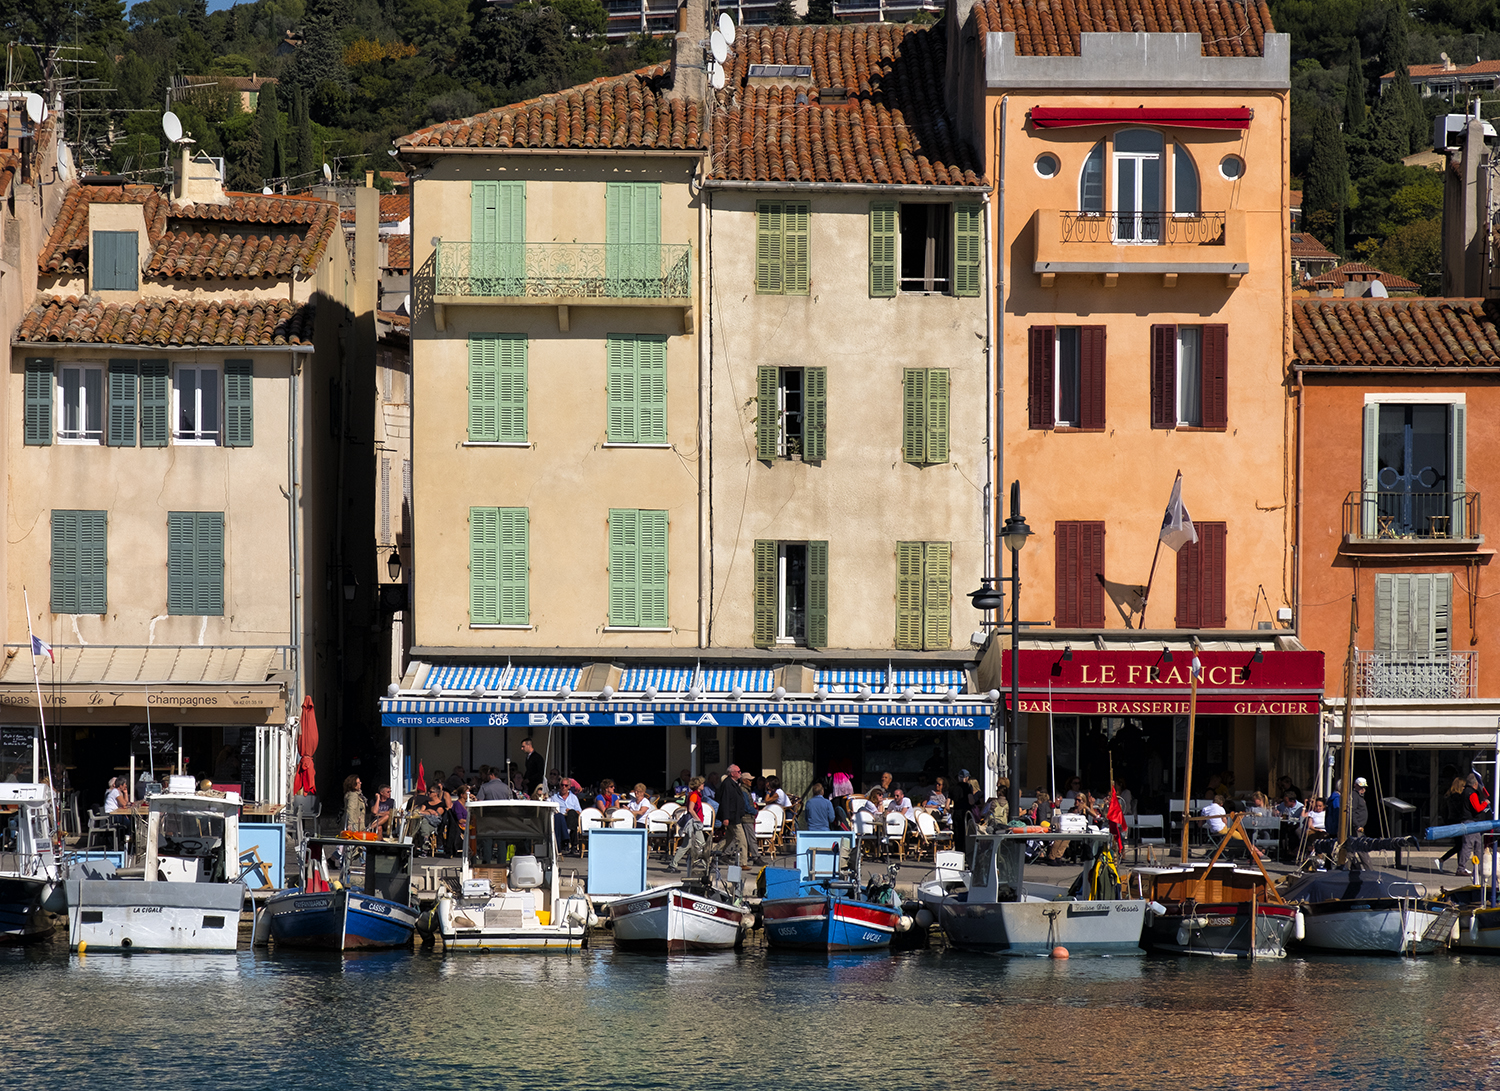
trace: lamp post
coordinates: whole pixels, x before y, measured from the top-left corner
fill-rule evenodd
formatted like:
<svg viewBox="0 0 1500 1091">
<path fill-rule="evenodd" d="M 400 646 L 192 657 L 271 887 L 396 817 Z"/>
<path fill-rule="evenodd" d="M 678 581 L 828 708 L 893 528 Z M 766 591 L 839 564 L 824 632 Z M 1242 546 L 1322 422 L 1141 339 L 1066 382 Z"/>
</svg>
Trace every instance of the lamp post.
<svg viewBox="0 0 1500 1091">
<path fill-rule="evenodd" d="M 1000 609 L 1004 603 L 1003 596 L 990 584 L 1009 582 L 1012 590 L 1011 607 L 1011 650 L 1010 699 L 1005 743 L 1010 782 L 1007 795 L 1011 816 L 1019 811 L 1020 783 L 1017 767 L 1019 746 L 1017 721 L 1019 702 L 1019 554 L 1032 532 L 1020 511 L 1020 481 L 1012 481 L 1010 497 L 1010 513 L 1002 528 L 1002 540 L 1012 559 L 1010 576 L 983 577 L 979 590 L 969 593 L 975 608 L 984 611 Z"/>
</svg>

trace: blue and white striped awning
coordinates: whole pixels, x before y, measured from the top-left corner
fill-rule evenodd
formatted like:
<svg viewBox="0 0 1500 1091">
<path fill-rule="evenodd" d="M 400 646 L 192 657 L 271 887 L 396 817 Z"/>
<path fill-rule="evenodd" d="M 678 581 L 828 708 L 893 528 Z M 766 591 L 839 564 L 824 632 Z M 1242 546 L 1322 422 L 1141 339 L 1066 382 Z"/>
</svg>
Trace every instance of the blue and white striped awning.
<svg viewBox="0 0 1500 1091">
<path fill-rule="evenodd" d="M 868 687 L 872 693 L 882 693 L 886 691 L 886 671 L 882 669 L 846 669 L 820 670 L 816 671 L 817 687 L 829 693 L 858 693 L 862 687 Z"/>
<path fill-rule="evenodd" d="M 471 691 L 477 688 L 490 692 L 511 691 L 523 687 L 532 692 L 556 692 L 565 686 L 574 688 L 581 670 L 577 667 L 545 666 L 516 666 L 434 665 L 428 672 L 424 683 L 427 688 L 436 688 L 443 691 Z"/>
<path fill-rule="evenodd" d="M 619 690 L 623 693 L 644 691 L 648 686 L 654 688 L 659 694 L 684 693 L 692 683 L 693 670 L 680 668 L 651 668 L 647 669 L 633 668 L 623 670 Z"/>
<path fill-rule="evenodd" d="M 746 694 L 769 693 L 774 690 L 774 669 L 710 669 L 702 671 L 702 685 L 705 693 L 729 693 L 737 686 Z"/>
<path fill-rule="evenodd" d="M 949 669 L 921 670 L 905 669 L 892 670 L 891 691 L 899 693 L 908 689 L 925 694 L 944 694 L 951 688 L 961 694 L 965 692 L 966 679 L 964 671 Z"/>
</svg>

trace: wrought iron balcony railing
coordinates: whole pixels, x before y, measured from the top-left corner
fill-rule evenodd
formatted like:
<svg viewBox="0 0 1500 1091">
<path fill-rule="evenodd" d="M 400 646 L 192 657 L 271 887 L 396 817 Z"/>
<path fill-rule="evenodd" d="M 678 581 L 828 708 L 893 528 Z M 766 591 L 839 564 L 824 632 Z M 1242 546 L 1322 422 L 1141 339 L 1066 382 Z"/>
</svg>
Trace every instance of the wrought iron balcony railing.
<svg viewBox="0 0 1500 1091">
<path fill-rule="evenodd" d="M 1476 492 L 1375 492 L 1350 492 L 1344 502 L 1343 531 L 1346 539 L 1370 541 L 1472 539 L 1480 537 L 1480 494 Z"/>
<path fill-rule="evenodd" d="M 624 245 L 557 243 L 506 244 L 440 240 L 436 248 L 436 297 L 480 297 L 535 300 L 539 302 L 602 300 L 659 300 L 679 302 L 691 297 L 691 250 L 688 244 L 628 244 Z"/>
<path fill-rule="evenodd" d="M 1478 694 L 1477 651 L 1444 652 L 1426 656 L 1358 650 L 1356 664 L 1356 696 L 1360 698 L 1426 700 L 1475 698 Z"/>
<path fill-rule="evenodd" d="M 1225 212 L 1206 212 L 1190 215 L 1181 215 L 1169 212 L 1108 212 L 1064 211 L 1060 213 L 1062 242 L 1167 245 L 1221 246 L 1225 244 Z"/>
</svg>

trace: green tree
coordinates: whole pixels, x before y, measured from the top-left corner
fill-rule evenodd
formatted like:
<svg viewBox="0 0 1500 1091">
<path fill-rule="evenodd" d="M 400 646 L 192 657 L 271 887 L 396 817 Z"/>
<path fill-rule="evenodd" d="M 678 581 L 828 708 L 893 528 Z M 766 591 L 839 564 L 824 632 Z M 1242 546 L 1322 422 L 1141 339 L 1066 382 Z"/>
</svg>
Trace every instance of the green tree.
<svg viewBox="0 0 1500 1091">
<path fill-rule="evenodd" d="M 1347 69 L 1344 102 L 1344 133 L 1349 136 L 1358 135 L 1363 129 L 1366 116 L 1366 87 L 1359 41 L 1355 40 Z"/>
<path fill-rule="evenodd" d="M 1404 142 L 1392 136 L 1393 143 L 1403 143 L 1407 150 L 1395 158 L 1409 154 L 1412 148 L 1421 146 L 1426 137 L 1427 116 L 1416 89 L 1410 83 L 1408 34 L 1410 17 L 1404 0 L 1386 0 L 1384 7 L 1385 22 L 1381 34 L 1380 54 L 1384 68 L 1393 73 L 1392 83 L 1383 92 L 1381 98 L 1392 95 L 1394 100 L 1384 122 L 1394 128 L 1405 127 Z"/>
<path fill-rule="evenodd" d="M 1348 203 L 1349 189 L 1348 163 L 1344 144 L 1331 112 L 1322 109 L 1318 115 L 1313 134 L 1313 151 L 1304 185 L 1303 213 L 1328 212 L 1334 217 L 1334 238 L 1329 248 L 1340 254 L 1344 253 L 1344 211 Z"/>
<path fill-rule="evenodd" d="M 1421 285 L 1423 294 L 1432 295 L 1440 291 L 1442 258 L 1442 223 L 1440 218 L 1417 220 L 1400 228 L 1389 236 L 1374 254 L 1373 264 L 1383 271 L 1405 277 Z"/>
<path fill-rule="evenodd" d="M 1412 152 L 1411 131 L 1407 104 L 1397 85 L 1411 86 L 1399 77 L 1382 92 L 1370 116 L 1367 134 L 1370 155 L 1381 163 L 1396 163 Z"/>
<path fill-rule="evenodd" d="M 832 24 L 834 21 L 833 0 L 809 0 L 807 13 L 803 19 L 804 23 L 821 25 Z"/>
<path fill-rule="evenodd" d="M 788 26 L 798 22 L 792 0 L 778 0 L 773 14 L 772 21 L 774 25 Z"/>
<path fill-rule="evenodd" d="M 275 84 L 267 83 L 262 85 L 258 95 L 255 123 L 256 132 L 260 142 L 259 162 L 262 179 L 285 177 L 287 173 L 280 126 L 280 114 Z"/>
<path fill-rule="evenodd" d="M 348 75 L 342 59 L 344 48 L 340 35 L 346 20 L 344 0 L 311 0 L 307 9 L 303 45 L 297 52 L 295 70 L 295 82 L 305 90 L 314 93 L 313 109 L 317 111 L 316 93 L 321 84 L 331 83 L 340 88 L 347 88 Z"/>
</svg>

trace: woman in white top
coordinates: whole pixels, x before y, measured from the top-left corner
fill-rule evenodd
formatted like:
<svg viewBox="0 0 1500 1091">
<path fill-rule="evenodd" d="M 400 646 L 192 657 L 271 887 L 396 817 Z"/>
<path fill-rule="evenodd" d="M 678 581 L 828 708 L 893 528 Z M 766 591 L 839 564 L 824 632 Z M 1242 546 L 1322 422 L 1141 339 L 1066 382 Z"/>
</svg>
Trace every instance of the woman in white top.
<svg viewBox="0 0 1500 1091">
<path fill-rule="evenodd" d="M 113 777 L 110 780 L 104 803 L 104 813 L 108 815 L 114 813 L 124 806 L 129 805 L 129 799 L 123 787 L 123 778 Z"/>
<path fill-rule="evenodd" d="M 791 804 L 790 797 L 781 789 L 779 778 L 774 776 L 766 779 L 765 803 L 774 803 L 780 805 L 784 810 L 790 808 Z"/>
<path fill-rule="evenodd" d="M 637 820 L 641 819 L 655 807 L 648 797 L 646 784 L 638 783 L 634 787 L 632 797 L 625 801 L 624 807 L 630 811 Z"/>
</svg>

